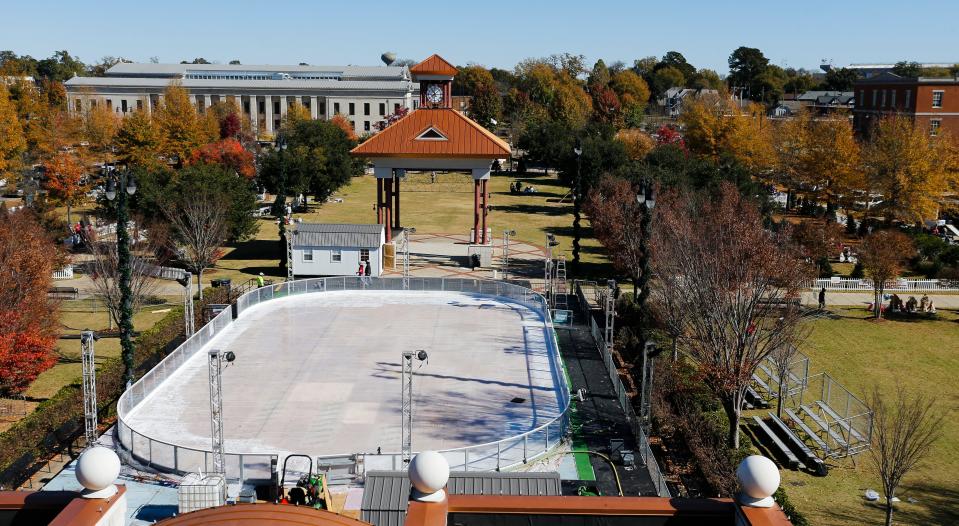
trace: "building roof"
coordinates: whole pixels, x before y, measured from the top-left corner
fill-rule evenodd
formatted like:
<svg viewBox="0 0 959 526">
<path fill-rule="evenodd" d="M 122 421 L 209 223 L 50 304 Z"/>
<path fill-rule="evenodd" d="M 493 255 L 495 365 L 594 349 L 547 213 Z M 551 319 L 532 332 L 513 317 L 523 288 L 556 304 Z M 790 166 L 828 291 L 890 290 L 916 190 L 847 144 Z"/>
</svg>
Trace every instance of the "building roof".
<svg viewBox="0 0 959 526">
<path fill-rule="evenodd" d="M 175 79 L 186 89 L 202 89 L 206 88 L 230 90 L 255 88 L 266 89 L 285 89 L 298 90 L 315 89 L 405 92 L 416 89 L 416 85 L 406 80 L 391 80 L 383 81 L 367 80 L 363 81 L 318 79 L 262 80 L 200 79 Z M 74 77 L 64 82 L 68 88 L 89 87 L 117 87 L 165 89 L 174 79 L 162 77 Z"/>
<path fill-rule="evenodd" d="M 869 78 L 859 79 L 855 82 L 856 85 L 863 84 L 959 84 L 959 76 L 955 77 L 905 77 L 889 72 L 884 72 L 880 74 Z"/>
<path fill-rule="evenodd" d="M 160 522 L 163 526 L 195 526 L 213 524 L 236 526 L 269 526 L 292 525 L 337 526 L 369 526 L 367 523 L 325 510 L 318 510 L 305 506 L 266 504 L 239 504 L 200 510 L 180 515 Z"/>
<path fill-rule="evenodd" d="M 376 248 L 380 246 L 385 227 L 380 224 L 336 224 L 314 223 L 298 223 L 295 230 L 294 246 L 362 248 Z"/>
<path fill-rule="evenodd" d="M 239 74 L 252 72 L 263 73 L 307 73 L 328 74 L 335 77 L 352 78 L 367 77 L 409 79 L 406 68 L 401 66 L 323 66 L 301 65 L 243 65 L 221 64 L 165 64 L 143 63 L 125 63 L 121 62 L 114 65 L 106 71 L 106 77 L 119 76 L 155 76 L 180 77 L 192 72 L 231 72 Z"/>
<path fill-rule="evenodd" d="M 423 61 L 409 68 L 410 73 L 417 75 L 455 76 L 458 70 L 450 63 L 437 54 L 434 54 Z"/>
<path fill-rule="evenodd" d="M 450 474 L 446 490 L 452 495 L 533 496 L 552 496 L 561 495 L 562 488 L 559 474 L 554 472 L 455 472 Z M 411 488 L 410 482 L 406 471 L 370 471 L 367 475 L 361 508 L 361 519 L 377 526 L 402 526 L 405 520 Z"/>
<path fill-rule="evenodd" d="M 504 141 L 477 123 L 455 110 L 447 108 L 419 108 L 356 147 L 351 152 L 354 156 L 367 157 L 453 158 L 484 158 L 495 159 L 509 157 L 511 147 Z"/>
</svg>

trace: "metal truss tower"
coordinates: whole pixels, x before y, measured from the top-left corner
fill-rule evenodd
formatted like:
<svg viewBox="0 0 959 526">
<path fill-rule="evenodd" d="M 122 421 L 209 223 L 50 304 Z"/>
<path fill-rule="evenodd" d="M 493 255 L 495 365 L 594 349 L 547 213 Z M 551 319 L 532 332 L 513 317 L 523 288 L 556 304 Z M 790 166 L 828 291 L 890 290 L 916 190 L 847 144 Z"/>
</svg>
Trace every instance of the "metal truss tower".
<svg viewBox="0 0 959 526">
<path fill-rule="evenodd" d="M 85 437 L 87 448 L 93 445 L 98 441 L 97 428 L 98 419 L 97 412 L 97 398 L 94 343 L 97 338 L 94 331 L 81 331 L 82 384 L 83 391 Z"/>
<path fill-rule="evenodd" d="M 411 459 L 412 453 L 412 429 L 413 407 L 413 361 L 416 360 L 423 362 L 428 359 L 427 353 L 421 349 L 415 352 L 405 351 L 402 355 L 402 407 L 401 454 L 403 465 L 408 465 Z"/>
</svg>

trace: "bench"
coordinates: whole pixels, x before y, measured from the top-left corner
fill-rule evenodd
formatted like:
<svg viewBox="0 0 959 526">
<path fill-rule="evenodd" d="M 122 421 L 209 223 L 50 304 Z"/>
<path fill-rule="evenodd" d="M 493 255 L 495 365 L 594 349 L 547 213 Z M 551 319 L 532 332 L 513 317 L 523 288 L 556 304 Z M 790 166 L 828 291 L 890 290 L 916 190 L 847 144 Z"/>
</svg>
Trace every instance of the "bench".
<svg viewBox="0 0 959 526">
<path fill-rule="evenodd" d="M 778 308 L 801 307 L 801 300 L 798 296 L 794 298 L 786 298 L 772 299 L 762 298 L 757 300 L 756 304 L 762 306 L 772 306 Z"/>
<path fill-rule="evenodd" d="M 830 427 L 825 421 L 808 406 L 803 405 L 799 407 L 805 413 L 824 430 L 828 433 L 830 437 L 834 440 L 841 449 L 845 449 L 848 448 L 848 444 L 843 436 L 837 433 L 834 428 Z"/>
<path fill-rule="evenodd" d="M 763 421 L 759 416 L 753 416 L 752 418 L 756 427 L 766 436 L 775 448 L 786 460 L 786 466 L 792 469 L 805 469 L 805 467 L 791 449 L 786 446 L 782 441 Z"/>
<path fill-rule="evenodd" d="M 784 411 L 789 418 L 823 451 L 828 452 L 829 449 L 826 443 L 814 432 L 812 430 L 791 408 L 784 408 Z"/>
<path fill-rule="evenodd" d="M 769 387 L 758 375 L 754 374 L 753 374 L 752 378 L 753 382 L 754 382 L 767 393 L 771 393 L 771 391 Z"/>
<path fill-rule="evenodd" d="M 768 414 L 770 418 L 771 425 L 778 433 L 780 437 L 786 439 L 791 448 L 800 452 L 802 459 L 806 466 L 818 476 L 825 476 L 827 473 L 827 468 L 821 459 L 801 440 L 794 433 L 774 412 L 770 411 Z"/>
<path fill-rule="evenodd" d="M 751 406 L 768 407 L 768 403 L 752 386 L 748 386 L 746 392 L 746 398 L 749 402 Z"/>
<path fill-rule="evenodd" d="M 66 298 L 77 299 L 79 295 L 79 290 L 75 287 L 70 287 L 60 286 L 58 287 L 52 287 L 48 289 L 48 295 L 58 298 Z"/>
<path fill-rule="evenodd" d="M 854 429 L 830 407 L 822 401 L 817 400 L 816 403 L 820 408 L 836 421 L 839 426 L 846 430 L 852 438 L 859 442 L 866 442 L 865 438 L 858 432 Z"/>
</svg>

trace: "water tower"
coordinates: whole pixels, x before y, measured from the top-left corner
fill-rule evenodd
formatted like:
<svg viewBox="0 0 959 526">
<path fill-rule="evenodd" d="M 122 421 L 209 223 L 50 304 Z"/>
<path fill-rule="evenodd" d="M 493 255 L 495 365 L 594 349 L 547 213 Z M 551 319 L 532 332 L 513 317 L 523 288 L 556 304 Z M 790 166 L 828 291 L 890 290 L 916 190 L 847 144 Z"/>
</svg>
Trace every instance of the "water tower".
<svg viewBox="0 0 959 526">
<path fill-rule="evenodd" d="M 390 66 L 396 59 L 396 54 L 392 52 L 386 52 L 381 55 L 381 59 L 385 64 L 386 66 Z"/>
</svg>

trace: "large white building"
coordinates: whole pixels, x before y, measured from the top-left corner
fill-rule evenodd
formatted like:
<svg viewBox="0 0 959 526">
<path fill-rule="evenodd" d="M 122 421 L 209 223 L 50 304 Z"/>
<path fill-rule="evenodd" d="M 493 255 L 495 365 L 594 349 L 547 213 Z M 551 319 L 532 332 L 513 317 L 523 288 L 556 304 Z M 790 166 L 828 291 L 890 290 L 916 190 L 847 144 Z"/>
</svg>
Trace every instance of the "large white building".
<svg viewBox="0 0 959 526">
<path fill-rule="evenodd" d="M 152 111 L 162 99 L 164 91 L 171 82 L 177 81 L 188 91 L 191 98 L 201 112 L 212 105 L 224 101 L 236 104 L 261 137 L 272 135 L 294 101 L 302 104 L 315 119 L 328 119 L 339 113 L 352 121 L 357 135 L 372 132 L 375 124 L 402 107 L 413 109 L 417 106 L 419 86 L 412 81 L 408 68 L 392 66 L 289 66 L 255 65 L 119 63 L 107 70 L 105 77 L 74 77 L 66 82 L 70 111 L 84 111 L 95 105 L 102 104 L 122 115 L 139 110 Z"/>
</svg>

